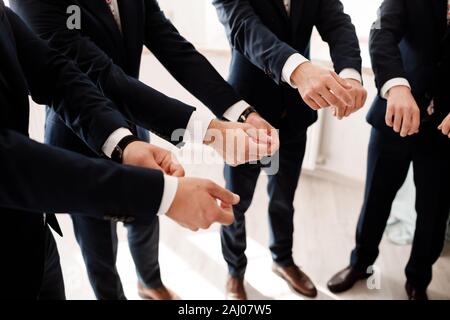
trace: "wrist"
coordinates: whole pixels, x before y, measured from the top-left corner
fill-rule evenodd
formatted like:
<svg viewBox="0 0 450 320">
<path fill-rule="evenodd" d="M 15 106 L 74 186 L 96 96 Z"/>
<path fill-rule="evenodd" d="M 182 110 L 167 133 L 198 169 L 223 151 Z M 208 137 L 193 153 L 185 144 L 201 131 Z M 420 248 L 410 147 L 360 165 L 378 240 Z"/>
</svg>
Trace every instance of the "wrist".
<svg viewBox="0 0 450 320">
<path fill-rule="evenodd" d="M 307 61 L 299 65 L 292 73 L 291 78 L 291 82 L 298 86 L 298 82 L 308 74 L 308 70 L 313 66 L 311 62 Z"/>
<path fill-rule="evenodd" d="M 126 159 L 127 158 L 129 154 L 131 149 L 130 146 L 137 143 L 142 141 L 133 135 L 129 135 L 121 139 L 115 147 L 111 155 L 111 159 L 116 162 L 122 164 L 124 163 L 124 159 Z"/>
<path fill-rule="evenodd" d="M 252 115 L 258 114 L 257 113 L 257 112 L 252 106 L 248 106 L 241 114 L 239 117 L 238 122 L 243 123 L 247 122 L 247 119 Z"/>
<path fill-rule="evenodd" d="M 411 94 L 411 90 L 410 87 L 403 85 L 396 85 L 398 86 L 394 86 L 388 90 L 388 96 L 396 95 L 401 94 Z"/>
</svg>

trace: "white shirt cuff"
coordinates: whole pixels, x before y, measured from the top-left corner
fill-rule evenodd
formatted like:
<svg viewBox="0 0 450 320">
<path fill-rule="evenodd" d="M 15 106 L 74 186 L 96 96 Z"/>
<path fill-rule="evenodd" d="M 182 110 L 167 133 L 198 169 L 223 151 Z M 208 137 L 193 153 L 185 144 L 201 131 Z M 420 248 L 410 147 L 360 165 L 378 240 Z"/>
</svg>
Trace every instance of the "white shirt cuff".
<svg viewBox="0 0 450 320">
<path fill-rule="evenodd" d="M 356 70 L 352 68 L 344 68 L 339 74 L 339 76 L 343 79 L 353 79 L 362 83 L 362 77 L 360 73 Z"/>
<path fill-rule="evenodd" d="M 230 121 L 235 122 L 237 122 L 242 113 L 251 105 L 249 104 L 243 100 L 241 100 L 227 109 L 223 115 L 223 117 Z"/>
<path fill-rule="evenodd" d="M 288 58 L 284 65 L 284 66 L 282 70 L 282 81 L 283 81 L 289 84 L 292 88 L 297 89 L 297 87 L 293 82 L 292 84 L 291 78 L 293 73 L 297 68 L 299 66 L 304 63 L 310 61 L 299 53 L 295 53 Z"/>
<path fill-rule="evenodd" d="M 164 215 L 167 213 L 171 206 L 175 198 L 177 192 L 178 186 L 178 178 L 177 178 L 170 176 L 164 175 L 164 186 L 163 193 L 159 209 L 157 213 L 158 216 Z"/>
<path fill-rule="evenodd" d="M 129 129 L 125 128 L 120 128 L 116 130 L 108 137 L 108 138 L 102 147 L 102 150 L 105 155 L 110 159 L 114 150 L 114 149 L 118 144 L 124 137 L 132 135 L 131 131 Z"/>
<path fill-rule="evenodd" d="M 380 91 L 381 95 L 382 98 L 387 99 L 388 99 L 390 89 L 396 86 L 405 86 L 411 89 L 411 87 L 408 80 L 404 78 L 393 78 L 385 83 L 382 87 Z"/>
<path fill-rule="evenodd" d="M 193 112 L 190 119 L 189 119 L 183 139 L 184 142 L 195 143 L 203 144 L 207 131 L 210 125 L 211 121 L 215 119 L 215 116 L 208 110 L 196 108 L 198 109 L 194 112 Z"/>
</svg>

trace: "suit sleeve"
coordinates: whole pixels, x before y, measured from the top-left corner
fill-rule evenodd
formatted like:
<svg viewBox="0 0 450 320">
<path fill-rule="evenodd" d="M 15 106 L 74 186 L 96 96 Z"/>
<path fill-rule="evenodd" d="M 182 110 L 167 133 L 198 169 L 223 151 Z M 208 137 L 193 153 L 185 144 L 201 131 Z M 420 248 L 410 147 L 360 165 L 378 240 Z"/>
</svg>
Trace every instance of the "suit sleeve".
<svg viewBox="0 0 450 320">
<path fill-rule="evenodd" d="M 226 110 L 241 99 L 230 85 L 225 81 L 204 56 L 197 51 L 192 44 L 182 37 L 178 31 L 166 17 L 155 0 L 145 0 L 146 23 L 145 44 L 147 47 L 157 58 L 178 82 L 210 109 L 217 117 L 222 117 Z"/>
<path fill-rule="evenodd" d="M 131 218 L 138 223 L 149 223 L 159 209 L 164 186 L 164 179 L 162 173 L 157 171 L 119 165 L 106 160 L 88 158 L 72 152 L 38 143 L 14 131 L 0 128 L 0 166 L 1 170 L 0 189 L 0 207 L 29 211 L 38 213 L 47 212 L 83 212 L 90 216 L 103 219 L 105 214 L 112 217 Z M 145 195 L 137 191 L 144 190 Z"/>
<path fill-rule="evenodd" d="M 43 1 L 31 0 L 14 0 L 10 3 L 14 9 L 32 28 L 40 37 L 48 41 L 49 46 L 55 49 L 73 61 L 94 83 L 101 92 L 113 101 L 121 113 L 130 121 L 153 132 L 165 139 L 170 141 L 172 133 L 177 129 L 185 129 L 195 108 L 187 105 L 175 99 L 170 98 L 136 79 L 127 75 L 119 66 L 115 65 L 109 57 L 88 38 L 84 36 L 77 30 L 69 30 L 66 25 L 68 2 L 60 0 L 47 0 Z"/>
<path fill-rule="evenodd" d="M 377 87 L 379 91 L 386 82 L 394 78 L 406 78 L 406 75 L 403 64 L 399 44 L 404 34 L 406 25 L 405 4 L 404 0 L 385 0 L 382 4 L 379 10 L 379 15 L 377 20 L 373 25 L 370 35 L 370 54 Z"/>
<path fill-rule="evenodd" d="M 340 0 L 321 0 L 320 3 L 319 15 L 317 16 L 316 25 L 318 31 L 325 42 L 327 42 L 330 48 L 331 57 L 334 64 L 334 69 L 338 74 L 344 69 L 349 68 L 356 69 L 361 75 L 362 63 L 361 55 L 359 43 L 354 25 L 352 23 L 350 16 L 344 13 L 344 8 Z"/>
<path fill-rule="evenodd" d="M 217 10 L 220 21 L 224 25 L 229 40 L 232 47 L 243 55 L 257 67 L 262 70 L 278 84 L 282 82 L 282 71 L 285 64 L 289 57 L 297 52 L 294 48 L 278 38 L 271 30 L 267 28 L 257 15 L 248 0 L 213 0 L 213 3 Z"/>
</svg>

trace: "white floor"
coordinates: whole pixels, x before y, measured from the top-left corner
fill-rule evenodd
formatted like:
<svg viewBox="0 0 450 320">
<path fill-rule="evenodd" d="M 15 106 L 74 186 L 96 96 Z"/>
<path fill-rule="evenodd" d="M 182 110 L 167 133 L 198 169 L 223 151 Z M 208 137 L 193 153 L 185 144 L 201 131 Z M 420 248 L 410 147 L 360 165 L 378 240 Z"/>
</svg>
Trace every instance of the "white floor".
<svg viewBox="0 0 450 320">
<path fill-rule="evenodd" d="M 353 290 L 341 295 L 333 295 L 326 288 L 326 282 L 333 273 L 347 265 L 349 254 L 353 245 L 354 231 L 362 194 L 362 187 L 343 185 L 305 175 L 303 175 L 295 200 L 296 207 L 294 256 L 296 261 L 314 280 L 320 292 L 317 299 L 405 299 L 403 287 L 405 279 L 403 270 L 409 255 L 410 247 L 393 245 L 384 239 L 381 248 L 381 255 L 377 262 L 380 278 L 374 282 L 380 287 L 371 291 L 365 283 L 358 284 Z M 217 225 L 208 231 L 195 233 L 182 229 L 166 218 L 161 218 L 161 229 L 160 263 L 164 282 L 184 299 L 223 299 L 226 274 L 226 266 L 221 255 L 219 234 Z M 271 272 L 271 258 L 267 248 L 268 232 L 266 211 L 268 199 L 265 192 L 266 177 L 262 176 L 257 187 L 257 196 L 249 211 L 247 220 L 249 243 L 247 253 L 249 261 L 246 277 L 250 299 L 306 299 L 293 293 L 284 282 Z M 61 220 L 65 237 L 58 240 L 66 283 L 66 291 L 68 299 L 93 299 L 94 296 L 88 282 L 80 252 L 74 240 L 70 219 L 62 215 Z M 120 242 L 118 260 L 118 267 L 127 297 L 131 299 L 138 299 L 136 288 L 136 277 L 132 260 L 126 243 L 126 230 L 120 225 L 119 230 Z M 434 270 L 434 279 L 429 290 L 430 297 L 434 299 L 450 299 L 450 246 L 446 247 L 442 257 L 436 264 Z M 222 182 L 220 166 L 206 168 L 189 166 L 187 172 L 191 175 L 209 177 L 218 182 Z"/>
</svg>

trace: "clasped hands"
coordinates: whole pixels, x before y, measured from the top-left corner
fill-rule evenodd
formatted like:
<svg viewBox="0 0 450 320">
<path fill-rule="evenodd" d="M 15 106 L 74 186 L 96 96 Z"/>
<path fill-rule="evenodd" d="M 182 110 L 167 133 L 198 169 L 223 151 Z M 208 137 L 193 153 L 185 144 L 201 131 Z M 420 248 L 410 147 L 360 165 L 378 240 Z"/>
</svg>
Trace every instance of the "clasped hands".
<svg viewBox="0 0 450 320">
<path fill-rule="evenodd" d="M 151 144 L 137 141 L 130 144 L 125 148 L 123 156 L 123 164 L 159 170 L 165 174 L 178 178 L 178 188 L 174 199 L 166 215 L 182 226 L 191 230 L 206 229 L 216 222 L 225 225 L 231 225 L 234 220 L 232 206 L 239 202 L 239 196 L 219 186 L 210 180 L 197 178 L 186 178 L 184 169 L 175 156 L 169 151 Z M 214 148 L 230 166 L 258 160 L 265 156 L 273 155 L 279 148 L 278 132 L 256 113 L 251 113 L 245 123 L 237 123 L 212 120 L 206 135 L 204 143 Z"/>
<path fill-rule="evenodd" d="M 315 65 L 310 62 L 305 62 L 298 67 L 293 73 L 290 80 L 296 85 L 301 96 L 305 103 L 310 107 L 315 110 L 331 107 L 335 116 L 339 119 L 346 117 L 357 111 L 363 107 L 367 98 L 367 92 L 358 80 L 350 79 L 343 79 L 334 72 Z"/>
</svg>

